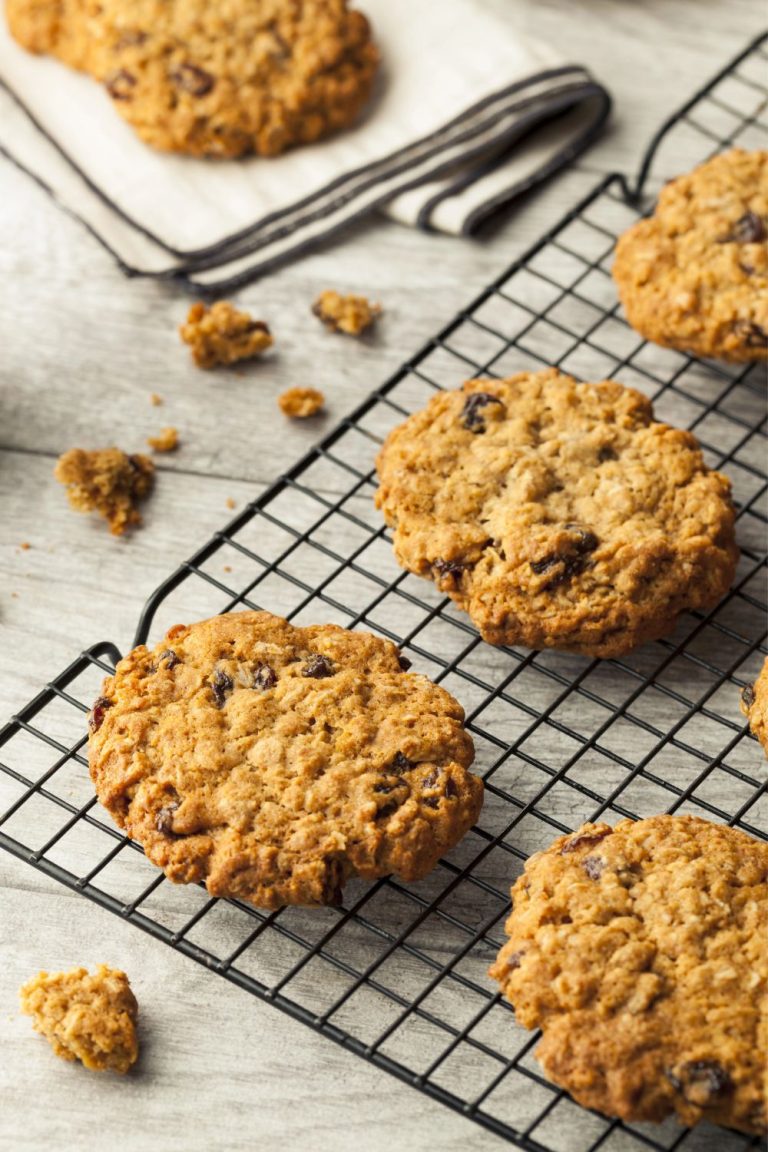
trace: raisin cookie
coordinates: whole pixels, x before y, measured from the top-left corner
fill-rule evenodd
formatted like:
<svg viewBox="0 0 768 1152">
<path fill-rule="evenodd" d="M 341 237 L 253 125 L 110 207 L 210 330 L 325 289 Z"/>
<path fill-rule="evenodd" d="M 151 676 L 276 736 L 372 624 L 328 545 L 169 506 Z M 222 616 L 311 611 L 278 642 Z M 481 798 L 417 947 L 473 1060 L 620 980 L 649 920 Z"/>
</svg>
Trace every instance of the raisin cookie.
<svg viewBox="0 0 768 1152">
<path fill-rule="evenodd" d="M 68 1061 L 79 1060 L 90 1070 L 126 1073 L 138 1058 L 138 1043 L 136 1033 L 138 1006 L 125 973 L 100 964 L 92 975 L 84 968 L 52 974 L 43 972 L 20 989 L 21 1011 L 33 1017 L 33 1028 L 48 1040 L 57 1056 Z"/>
<path fill-rule="evenodd" d="M 547 1076 L 585 1106 L 622 1119 L 660 1121 L 673 1112 L 687 1125 L 705 1119 L 753 1133 L 765 1132 L 768 1114 L 768 846 L 739 831 L 690 816 L 658 816 L 636 822 L 624 819 L 613 830 L 608 824 L 587 824 L 531 858 L 512 890 L 513 909 L 505 927 L 509 937 L 491 970 L 523 1027 L 543 1029 L 543 1037 L 536 1054 Z"/>
<path fill-rule="evenodd" d="M 743 688 L 741 694 L 741 710 L 748 719 L 751 731 L 761 744 L 768 757 L 768 659 L 766 659 L 760 673 L 754 683 Z"/>
<path fill-rule="evenodd" d="M 618 241 L 613 273 L 629 323 L 648 340 L 695 355 L 740 362 L 768 360 L 768 151 L 748 152 L 736 149 L 718 156 L 664 186 L 654 215 L 635 224 Z"/>
<path fill-rule="evenodd" d="M 423 877 L 475 822 L 482 803 L 482 782 L 467 771 L 475 753 L 458 702 L 423 676 L 408 673 L 393 643 L 330 625 L 299 628 L 265 612 L 243 612 L 171 629 L 153 652 L 140 646 L 120 662 L 90 714 L 90 770 L 100 802 L 173 882 L 205 882 L 211 895 L 237 897 L 271 909 L 284 904 L 338 904 L 348 877 L 374 878 L 394 873 L 408 881 Z"/>
<path fill-rule="evenodd" d="M 293 146 L 313 142 L 353 122 L 369 98 L 379 59 L 365 15 L 348 9 L 347 0 L 230 0 L 224 5 L 198 0 L 7 0 L 7 18 L 12 35 L 29 51 L 51 54 L 102 82 L 119 112 L 144 141 L 160 149 L 200 156 L 235 157 L 251 152 L 272 157 Z"/>
<path fill-rule="evenodd" d="M 439 393 L 387 437 L 377 460 L 380 485 L 375 499 L 394 532 L 394 552 L 402 567 L 431 579 L 473 618 L 484 639 L 492 643 L 561 648 L 591 656 L 611 657 L 670 632 L 682 610 L 712 608 L 731 584 L 737 559 L 730 485 L 725 477 L 706 468 L 697 442 L 691 434 L 653 421 L 652 405 L 642 394 L 615 383 L 581 384 L 552 369 L 502 380 L 472 380 L 459 390 Z"/>
<path fill-rule="evenodd" d="M 75 510 L 83 512 L 98 511 L 106 520 L 113 535 L 123 535 L 126 529 L 140 524 L 142 519 L 137 505 L 149 496 L 154 483 L 155 466 L 150 458 L 140 453 L 128 454 L 115 447 L 95 450 L 70 449 L 59 458 L 54 470 L 54 477 L 66 487 L 70 504 Z"/>
</svg>

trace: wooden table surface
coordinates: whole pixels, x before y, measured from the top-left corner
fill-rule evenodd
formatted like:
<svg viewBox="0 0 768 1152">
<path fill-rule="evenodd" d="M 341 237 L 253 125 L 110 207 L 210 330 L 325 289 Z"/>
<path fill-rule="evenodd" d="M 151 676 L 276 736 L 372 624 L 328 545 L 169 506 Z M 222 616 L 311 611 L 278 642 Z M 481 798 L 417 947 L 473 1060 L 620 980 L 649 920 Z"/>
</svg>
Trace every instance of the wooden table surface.
<svg viewBox="0 0 768 1152">
<path fill-rule="evenodd" d="M 561 175 L 479 240 L 456 240 L 407 230 L 377 217 L 352 229 L 342 239 L 239 293 L 239 302 L 270 322 L 278 340 L 273 358 L 240 374 L 222 378 L 195 371 L 175 334 L 188 302 L 168 286 L 124 279 L 100 247 L 11 164 L 0 158 L 0 717 L 4 719 L 88 644 L 103 638 L 129 646 L 142 602 L 160 581 L 232 516 L 226 502 L 251 500 L 594 184 L 599 172 L 636 169 L 643 148 L 662 119 L 762 29 L 766 12 L 755 0 L 481 0 L 503 10 L 527 32 L 548 40 L 566 57 L 588 65 L 613 93 L 616 106 L 610 130 L 576 167 Z M 366 1148 L 476 1150 L 503 1146 L 499 1139 L 374 1069 L 13 859 L 0 853 L 0 1044 L 0 1148 L 21 1149 L 218 1149 L 269 1147 L 325 1152 Z M 37 971 L 100 961 L 124 967 L 132 974 L 143 1008 L 145 1051 L 139 1073 L 124 1080 L 93 1076 L 56 1060 L 17 1011 L 17 986 Z M 126 539 L 111 538 L 100 522 L 71 513 L 51 471 L 57 454 L 72 446 L 120 445 L 135 452 L 164 423 L 178 426 L 183 447 L 159 461 L 160 475 L 141 530 Z M 368 292 L 387 309 L 376 340 L 364 344 L 327 335 L 307 312 L 310 301 L 325 287 Z M 287 424 L 276 411 L 275 397 L 290 384 L 318 385 L 328 397 L 328 415 L 318 422 Z M 557 1137 L 564 1152 L 576 1147 L 565 1130 Z M 153 391 L 165 398 L 163 407 L 150 406 Z"/>
</svg>

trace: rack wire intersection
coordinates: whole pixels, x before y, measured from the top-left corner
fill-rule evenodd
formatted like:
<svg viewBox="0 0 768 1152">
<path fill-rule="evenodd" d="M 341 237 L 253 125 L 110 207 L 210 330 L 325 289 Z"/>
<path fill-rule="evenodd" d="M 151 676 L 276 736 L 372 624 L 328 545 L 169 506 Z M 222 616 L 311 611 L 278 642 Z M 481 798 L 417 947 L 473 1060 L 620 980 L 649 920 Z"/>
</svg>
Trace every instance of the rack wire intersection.
<svg viewBox="0 0 768 1152">
<path fill-rule="evenodd" d="M 331 621 L 380 633 L 400 645 L 419 670 L 444 685 L 464 703 L 486 786 L 486 802 L 479 825 L 422 882 L 407 886 L 393 879 L 349 885 L 342 909 L 285 908 L 268 914 L 240 902 L 210 899 L 203 888 L 172 886 L 114 826 L 94 798 L 85 755 L 85 713 L 120 654 L 107 642 L 86 651 L 0 731 L 0 846 L 248 991 L 530 1152 L 627 1152 L 638 1149 L 732 1152 L 759 1141 L 704 1125 L 690 1132 L 674 1125 L 621 1124 L 580 1108 L 543 1078 L 532 1055 L 537 1039 L 521 1029 L 485 973 L 502 940 L 510 884 L 530 854 L 587 819 L 648 816 L 663 811 L 696 813 L 768 840 L 768 768 L 738 711 L 739 689 L 753 679 L 766 654 L 766 527 L 768 523 L 764 370 L 704 362 L 642 342 L 624 321 L 609 275 L 615 237 L 635 220 L 659 181 L 729 146 L 766 147 L 768 34 L 757 40 L 666 124 L 652 143 L 633 189 L 618 173 L 607 178 L 288 473 L 159 587 L 144 609 L 135 640 L 157 639 L 170 624 L 244 607 L 267 607 L 298 622 Z M 456 387 L 466 376 L 501 376 L 547 364 L 589 380 L 611 377 L 649 394 L 658 417 L 694 430 L 710 464 L 726 471 L 734 484 L 742 558 L 733 590 L 711 615 L 687 615 L 671 637 L 616 660 L 592 661 L 561 653 L 489 648 L 460 613 L 428 583 L 400 570 L 373 503 L 372 459 L 384 435 L 440 387 Z"/>
</svg>

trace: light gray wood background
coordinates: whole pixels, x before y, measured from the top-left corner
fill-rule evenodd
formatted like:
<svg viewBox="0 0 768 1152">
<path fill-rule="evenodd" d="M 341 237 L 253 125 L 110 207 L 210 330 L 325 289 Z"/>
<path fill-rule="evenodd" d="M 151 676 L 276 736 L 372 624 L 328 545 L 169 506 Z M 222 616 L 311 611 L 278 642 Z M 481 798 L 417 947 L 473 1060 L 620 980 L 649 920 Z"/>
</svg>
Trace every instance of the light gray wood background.
<svg viewBox="0 0 768 1152">
<path fill-rule="evenodd" d="M 618 168 L 632 172 L 650 135 L 667 114 L 763 27 L 766 10 L 755 0 L 481 0 L 502 10 L 526 32 L 550 40 L 567 58 L 589 65 L 614 94 L 616 106 L 610 131 L 577 166 L 524 203 L 482 240 L 462 241 L 410 232 L 378 218 L 351 230 L 343 239 L 240 293 L 239 300 L 274 327 L 275 356 L 241 374 L 210 375 L 194 370 L 174 333 L 188 303 L 170 288 L 123 278 L 98 246 L 7 161 L 0 161 L 0 713 L 3 720 L 86 645 L 104 637 L 128 647 L 143 600 L 167 574 L 231 516 L 225 502 L 250 500 L 594 184 L 598 173 Z M 16 861 L 0 857 L 0 1045 L 0 1145 L 3 1149 L 100 1148 L 223 1149 L 274 1146 L 312 1152 L 353 1149 L 486 1149 L 502 1146 L 497 1138 L 361 1062 Z M 120 1082 L 57 1063 L 16 1010 L 17 987 L 35 971 L 103 960 L 130 970 L 143 1007 L 145 1051 L 139 1074 Z M 51 474 L 56 455 L 72 445 L 99 446 L 114 442 L 135 451 L 165 423 L 178 426 L 183 448 L 160 461 L 160 476 L 141 531 L 124 540 L 111 538 L 98 522 L 71 514 Z M 369 292 L 387 311 L 376 340 L 362 344 L 327 335 L 307 311 L 313 297 L 325 286 Z M 275 408 L 275 397 L 290 384 L 313 384 L 327 392 L 329 414 L 320 421 L 287 425 Z M 165 397 L 161 409 L 150 406 L 151 391 Z M 562 1131 L 559 1147 L 576 1147 Z"/>
</svg>

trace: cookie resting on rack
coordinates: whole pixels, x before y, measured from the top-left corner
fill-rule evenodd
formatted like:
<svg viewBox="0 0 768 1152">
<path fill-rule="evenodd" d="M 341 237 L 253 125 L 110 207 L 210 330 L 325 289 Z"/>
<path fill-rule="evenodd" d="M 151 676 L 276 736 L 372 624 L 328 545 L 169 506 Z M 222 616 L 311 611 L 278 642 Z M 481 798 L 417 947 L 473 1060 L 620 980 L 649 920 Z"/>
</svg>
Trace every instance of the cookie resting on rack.
<svg viewBox="0 0 768 1152">
<path fill-rule="evenodd" d="M 138 1058 L 138 1043 L 136 1033 L 138 1006 L 125 973 L 100 964 L 92 975 L 84 968 L 50 974 L 44 971 L 21 988 L 20 995 L 22 1011 L 33 1018 L 33 1028 L 48 1040 L 56 1055 L 67 1061 L 79 1060 L 90 1070 L 126 1073 Z"/>
<path fill-rule="evenodd" d="M 339 904 L 345 882 L 355 875 L 369 880 L 394 873 L 408 882 L 423 877 L 475 822 L 482 804 L 483 783 L 468 772 L 474 753 L 461 706 L 442 688 L 406 669 L 406 663 L 390 641 L 329 625 L 299 628 L 265 612 L 242 612 L 171 629 L 154 651 L 140 646 L 119 662 L 114 676 L 107 679 L 90 716 L 90 771 L 99 799 L 114 818 L 173 882 L 205 882 L 210 895 L 242 898 L 259 906 Z"/>
<path fill-rule="evenodd" d="M 378 456 L 379 487 L 375 498 L 393 532 L 396 558 L 405 569 L 431 579 L 469 615 L 490 643 L 560 648 L 595 657 L 614 657 L 671 631 L 679 614 L 687 609 L 708 610 L 725 594 L 733 578 L 738 554 L 734 538 L 734 512 L 727 478 L 706 468 L 699 445 L 691 434 L 654 421 L 651 403 L 640 393 L 614 382 L 580 383 L 552 369 L 502 380 L 472 380 L 456 391 L 440 392 L 388 436 Z"/>
<path fill-rule="evenodd" d="M 717 156 L 664 186 L 654 214 L 631 227 L 618 241 L 613 273 L 627 318 L 632 326 L 649 341 L 696 355 L 738 362 L 768 360 L 768 151 L 748 152 L 736 149 Z"/>
<path fill-rule="evenodd" d="M 768 659 L 766 659 L 760 672 L 754 683 L 743 687 L 741 694 L 741 710 L 748 719 L 751 731 L 760 743 L 768 756 Z"/>
<path fill-rule="evenodd" d="M 236 157 L 250 153 L 273 157 L 294 146 L 313 142 L 353 123 L 370 96 L 379 59 L 365 15 L 348 8 L 347 0 L 229 0 L 225 5 L 196 0 L 7 0 L 6 11 L 11 34 L 29 51 L 52 55 L 101 81 L 119 113 L 145 142 L 159 149 L 199 156 Z"/>
<path fill-rule="evenodd" d="M 512 890 L 513 909 L 506 924 L 508 939 L 491 970 L 524 1028 L 542 1028 L 543 1037 L 535 1053 L 547 1076 L 582 1105 L 625 1120 L 661 1121 L 673 1112 L 685 1125 L 707 1120 L 751 1133 L 765 1133 L 768 1115 L 768 845 L 730 827 L 689 816 L 658 816 L 639 821 L 622 820 L 613 830 L 608 824 L 587 824 L 530 858 Z"/>
</svg>

